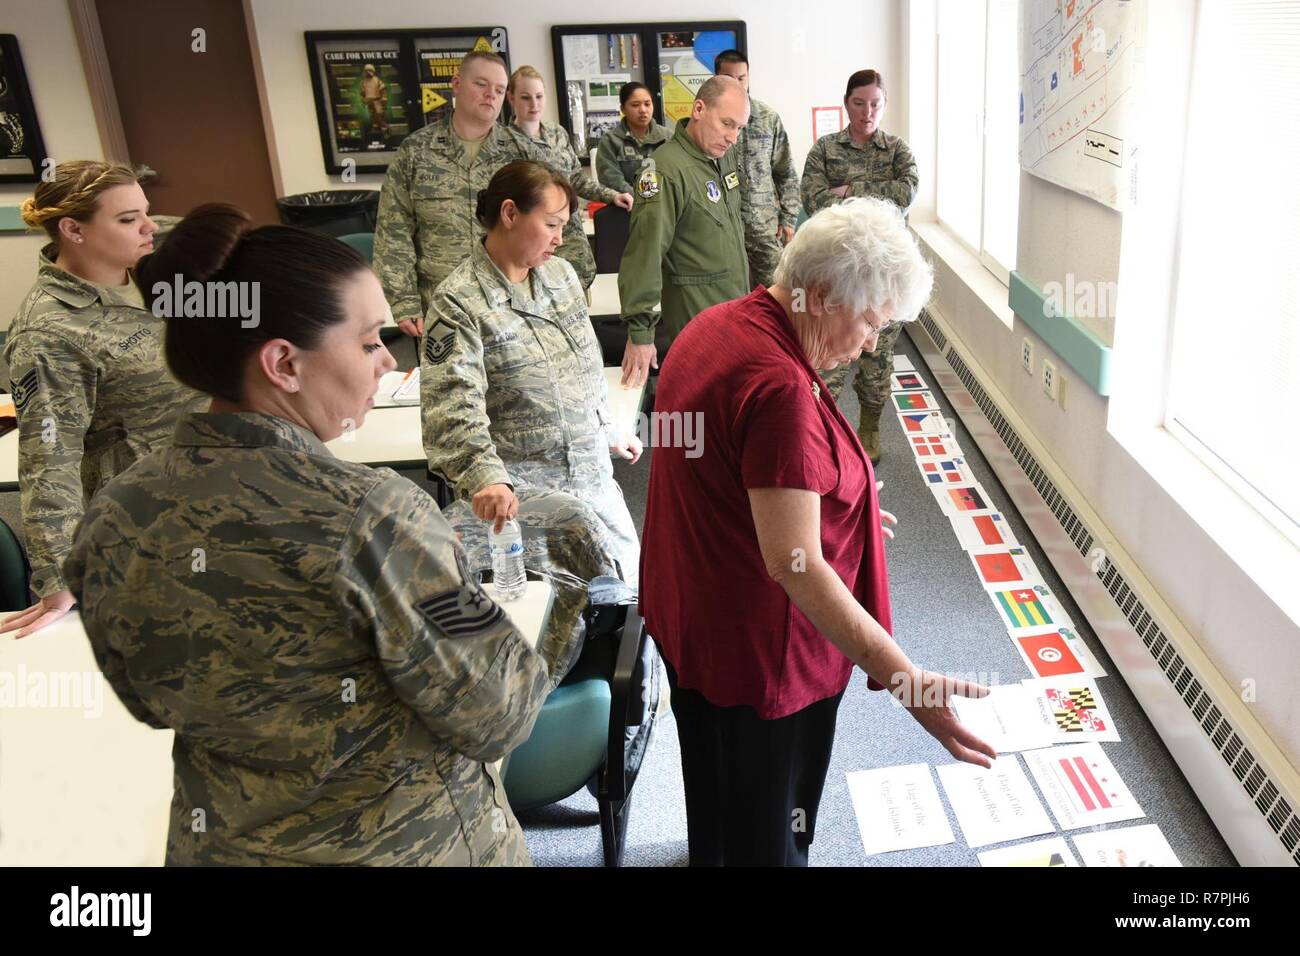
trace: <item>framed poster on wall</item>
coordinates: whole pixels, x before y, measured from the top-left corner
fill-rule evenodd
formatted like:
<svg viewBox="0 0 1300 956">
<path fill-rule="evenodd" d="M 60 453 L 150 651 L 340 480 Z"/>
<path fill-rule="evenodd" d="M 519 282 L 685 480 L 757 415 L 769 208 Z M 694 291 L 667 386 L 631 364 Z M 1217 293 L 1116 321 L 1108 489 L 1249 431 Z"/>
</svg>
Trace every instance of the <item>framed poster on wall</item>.
<svg viewBox="0 0 1300 956">
<path fill-rule="evenodd" d="M 350 166 L 355 172 L 385 172 L 405 136 L 447 114 L 451 108 L 451 81 L 465 55 L 472 51 L 495 52 L 509 62 L 507 32 L 502 26 L 439 29 L 307 32 L 306 39 L 326 171 L 337 175 Z"/>
<path fill-rule="evenodd" d="M 9 34 L 0 34 L 0 182 L 22 183 L 39 181 L 46 154 L 35 110 L 22 61 L 17 36 Z"/>
<path fill-rule="evenodd" d="M 601 135 L 620 120 L 619 91 L 623 84 L 634 80 L 647 84 L 655 104 L 655 120 L 670 126 L 689 115 L 696 91 L 712 74 L 715 55 L 727 49 L 746 50 L 746 27 L 743 21 L 679 22 L 560 25 L 552 28 L 552 43 L 558 89 L 564 94 L 557 96 L 561 124 L 583 143 L 582 156 L 597 146 Z"/>
</svg>

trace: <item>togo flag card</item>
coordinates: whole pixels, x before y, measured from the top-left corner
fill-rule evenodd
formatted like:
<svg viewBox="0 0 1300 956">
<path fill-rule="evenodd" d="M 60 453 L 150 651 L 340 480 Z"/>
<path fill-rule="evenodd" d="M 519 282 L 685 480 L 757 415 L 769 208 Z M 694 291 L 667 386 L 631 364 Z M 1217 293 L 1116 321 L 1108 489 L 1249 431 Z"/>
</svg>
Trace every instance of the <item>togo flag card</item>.
<svg viewBox="0 0 1300 956">
<path fill-rule="evenodd" d="M 989 596 L 1000 613 L 1008 630 L 1014 632 L 1032 628 L 1036 629 L 1050 626 L 1054 628 L 1074 626 L 1048 588 L 1041 584 L 1021 588 L 988 590 Z"/>
<path fill-rule="evenodd" d="M 1077 867 L 1079 865 L 1063 837 L 1052 838 L 1014 846 L 981 852 L 977 856 L 982 867 Z"/>
<path fill-rule="evenodd" d="M 1132 868 L 1155 867 L 1182 867 L 1181 863 L 1157 825 L 1152 824 L 1078 835 L 1073 840 L 1086 867 L 1121 867 Z"/>
<path fill-rule="evenodd" d="M 938 410 L 939 406 L 935 401 L 931 392 L 924 391 L 922 392 L 901 392 L 892 394 L 891 399 L 899 412 Z"/>
<path fill-rule="evenodd" d="M 1017 547 L 1018 542 L 1004 515 L 997 512 L 982 514 L 969 514 L 965 512 L 949 516 L 955 534 L 963 549 L 969 551 L 995 546 Z"/>
<path fill-rule="evenodd" d="M 941 509 L 950 517 L 957 514 L 990 513 L 997 510 L 988 497 L 984 489 L 978 484 L 955 486 L 951 485 L 937 486 L 931 489 Z"/>
<path fill-rule="evenodd" d="M 911 448 L 915 457 L 919 459 L 946 458 L 963 455 L 953 436 L 918 435 L 912 434 L 907 436 Z"/>
<path fill-rule="evenodd" d="M 898 372 L 915 370 L 915 366 L 907 355 L 895 353 L 893 357 L 893 369 Z"/>
<path fill-rule="evenodd" d="M 1144 817 L 1144 812 L 1121 778 L 1098 742 L 1026 752 L 1023 757 L 1061 829 L 1066 830 L 1106 823 L 1118 822 Z"/>
<path fill-rule="evenodd" d="M 1105 677 L 1106 673 L 1071 626 L 1061 626 L 1013 631 L 1010 635 L 1028 668 L 1038 678 L 1052 678 L 1070 675 L 1086 675 L 1094 677 Z"/>
<path fill-rule="evenodd" d="M 967 551 L 985 588 L 1004 590 L 1008 588 L 1033 587 L 1043 582 L 1031 557 L 1023 547 L 999 548 Z"/>
<path fill-rule="evenodd" d="M 900 413 L 898 417 L 903 430 L 909 434 L 938 435 L 942 436 L 951 434 L 951 429 L 948 422 L 940 411 L 936 410 Z"/>
<path fill-rule="evenodd" d="M 1029 690 L 1022 683 L 992 686 L 989 694 L 982 698 L 969 698 L 955 695 L 950 698 L 951 705 L 958 718 L 970 731 L 993 747 L 999 753 L 1008 753 L 1050 746 L 1057 742 L 1055 735 L 1038 716 Z"/>
<path fill-rule="evenodd" d="M 956 457 L 948 459 L 917 459 L 916 463 L 925 482 L 932 487 L 943 485 L 965 485 L 978 483 L 964 458 Z"/>
<path fill-rule="evenodd" d="M 1052 737 L 1050 743 L 1074 743 L 1092 740 L 1097 741 L 1119 742 L 1120 737 L 1102 697 L 1097 680 L 1086 675 L 1078 674 L 1070 677 L 1024 680 L 1022 685 L 1033 708 L 1035 719 Z"/>
<path fill-rule="evenodd" d="M 915 371 L 896 372 L 891 375 L 891 391 L 898 392 L 928 391 L 928 387 Z"/>
<path fill-rule="evenodd" d="M 971 848 L 1054 832 L 1054 828 L 1016 757 L 1012 755 L 994 761 L 990 769 L 964 763 L 940 765 L 936 769 L 967 843 Z"/>
</svg>

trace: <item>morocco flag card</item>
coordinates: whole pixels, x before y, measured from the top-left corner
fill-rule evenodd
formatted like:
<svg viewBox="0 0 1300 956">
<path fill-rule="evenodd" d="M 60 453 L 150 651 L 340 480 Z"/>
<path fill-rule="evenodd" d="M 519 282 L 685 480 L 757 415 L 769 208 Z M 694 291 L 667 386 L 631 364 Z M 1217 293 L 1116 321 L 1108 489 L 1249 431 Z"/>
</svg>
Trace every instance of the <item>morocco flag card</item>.
<svg viewBox="0 0 1300 956">
<path fill-rule="evenodd" d="M 1118 742 L 1120 737 L 1103 699 L 1096 679 L 1082 674 L 1067 677 L 1024 680 L 1022 684 L 1033 707 L 1037 723 L 1046 729 L 1052 738 L 1052 743 L 1074 743 L 1088 740 Z"/>
<path fill-rule="evenodd" d="M 1097 742 L 1026 752 L 1023 757 L 1061 829 L 1066 830 L 1140 818 L 1145 814 Z"/>
<path fill-rule="evenodd" d="M 891 392 L 911 392 L 928 391 L 928 387 L 915 371 L 899 372 L 891 374 Z"/>
<path fill-rule="evenodd" d="M 938 410 L 939 406 L 934 400 L 931 392 L 924 391 L 922 392 L 903 392 L 891 394 L 891 399 L 899 412 Z"/>
<path fill-rule="evenodd" d="M 1030 671 L 1036 678 L 1055 678 L 1073 675 L 1085 675 L 1095 677 L 1107 676 L 1104 670 L 1071 626 L 1011 631 L 1010 636 Z"/>
<path fill-rule="evenodd" d="M 982 486 L 975 484 L 970 485 L 933 487 L 932 491 L 940 507 L 946 515 L 985 513 L 996 511 Z"/>
<path fill-rule="evenodd" d="M 949 515 L 956 536 L 963 549 L 968 551 L 982 549 L 993 546 L 1002 546 L 1011 547 L 1018 546 L 1018 542 L 1004 515 L 996 512 L 985 514 L 962 513 Z M 925 460 L 918 460 L 918 464 L 923 464 Z"/>
<path fill-rule="evenodd" d="M 962 452 L 951 435 L 942 436 L 919 434 L 908 434 L 908 441 L 915 456 L 920 459 L 945 458 L 960 456 Z"/>
<path fill-rule="evenodd" d="M 951 434 L 951 430 L 947 421 L 939 410 L 935 410 L 927 411 L 899 413 L 899 421 L 904 431 L 909 434 L 942 435 Z"/>
<path fill-rule="evenodd" d="M 964 459 L 959 457 L 944 459 L 917 459 L 917 465 L 925 482 L 930 486 L 978 484 L 977 480 Z"/>
<path fill-rule="evenodd" d="M 977 551 L 973 550 L 968 553 L 984 586 L 1004 590 L 1011 588 L 1032 587 L 1043 582 L 1032 559 L 1023 547 L 1008 548 L 1000 547 Z"/>
<path fill-rule="evenodd" d="M 1046 586 L 1040 584 L 1032 586 L 1010 589 L 989 590 L 988 594 L 999 611 L 1008 630 L 1014 633 L 1021 630 L 1033 628 L 1073 626 L 1055 598 Z"/>
</svg>

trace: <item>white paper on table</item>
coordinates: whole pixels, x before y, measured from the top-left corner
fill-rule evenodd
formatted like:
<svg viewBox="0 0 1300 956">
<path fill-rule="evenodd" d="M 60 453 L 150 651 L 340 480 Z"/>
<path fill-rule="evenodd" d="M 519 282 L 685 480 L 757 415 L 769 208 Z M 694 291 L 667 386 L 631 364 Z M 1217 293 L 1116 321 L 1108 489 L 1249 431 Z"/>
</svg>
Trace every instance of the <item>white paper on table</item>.
<svg viewBox="0 0 1300 956">
<path fill-rule="evenodd" d="M 419 367 L 412 370 L 409 381 L 407 377 L 408 373 L 399 371 L 393 371 L 385 374 L 381 379 L 374 399 L 376 408 L 383 407 L 393 407 L 402 405 L 419 403 Z M 396 398 L 394 393 L 402 389 L 403 384 L 411 381 L 415 384 L 413 400 L 409 399 L 400 401 Z"/>
<path fill-rule="evenodd" d="M 1077 835 L 1073 839 L 1085 867 L 1182 867 L 1181 863 L 1157 825 L 1148 825 L 1116 829 L 1095 833 Z"/>
<path fill-rule="evenodd" d="M 1032 707 L 1036 720 L 1052 737 L 1051 743 L 1075 743 L 1087 741 L 1120 742 L 1120 736 L 1101 694 L 1097 679 L 1082 674 L 1073 676 L 1039 679 L 1027 679 L 1022 682 L 1028 703 Z"/>
<path fill-rule="evenodd" d="M 983 698 L 950 697 L 951 704 L 959 720 L 973 733 L 1002 754 L 1051 746 L 1058 741 L 1051 727 L 1045 726 L 1039 716 L 1030 690 L 1021 684 L 991 686 L 989 695 Z"/>
<path fill-rule="evenodd" d="M 968 550 L 993 546 L 1019 546 L 1010 524 L 1001 512 L 992 512 L 987 514 L 973 514 L 963 513 L 949 515 L 954 533 L 963 549 Z M 919 464 L 932 459 L 917 459 Z"/>
<path fill-rule="evenodd" d="M 978 853 L 978 858 L 982 867 L 1078 867 L 1079 864 L 1070 850 L 1064 838 L 1058 837 Z"/>
<path fill-rule="evenodd" d="M 1009 630 L 1009 635 L 1031 673 L 1037 678 L 1057 678 L 1078 674 L 1088 675 L 1094 677 L 1106 677 L 1107 673 L 1071 626 L 1048 626 L 1040 628 Z"/>
<path fill-rule="evenodd" d="M 907 371 L 900 373 L 896 372 L 891 375 L 891 392 L 926 391 L 930 389 L 916 371 Z"/>
<path fill-rule="evenodd" d="M 893 357 L 893 367 L 894 371 L 915 371 L 915 366 L 907 355 L 895 353 Z"/>
<path fill-rule="evenodd" d="M 1054 828 L 1016 758 L 1012 755 L 994 762 L 991 770 L 967 763 L 937 766 L 938 773 L 968 846 L 976 847 L 1054 832 Z"/>
<path fill-rule="evenodd" d="M 930 489 L 941 509 L 947 516 L 990 514 L 998 510 L 985 490 L 979 483 L 963 485 L 946 484 L 941 486 L 935 486 Z"/>
<path fill-rule="evenodd" d="M 1144 812 L 1098 743 L 1084 743 L 1027 752 L 1022 755 L 1061 829 L 1065 830 L 1144 817 Z"/>
<path fill-rule="evenodd" d="M 955 841 L 927 763 L 885 768 L 847 773 L 848 786 L 864 847 L 868 855 L 884 852 L 948 844 Z"/>
<path fill-rule="evenodd" d="M 1035 586 L 1044 584 L 1032 558 L 1024 548 L 1018 545 L 1013 547 L 1005 546 L 966 550 L 985 589 L 1002 590 Z"/>
</svg>

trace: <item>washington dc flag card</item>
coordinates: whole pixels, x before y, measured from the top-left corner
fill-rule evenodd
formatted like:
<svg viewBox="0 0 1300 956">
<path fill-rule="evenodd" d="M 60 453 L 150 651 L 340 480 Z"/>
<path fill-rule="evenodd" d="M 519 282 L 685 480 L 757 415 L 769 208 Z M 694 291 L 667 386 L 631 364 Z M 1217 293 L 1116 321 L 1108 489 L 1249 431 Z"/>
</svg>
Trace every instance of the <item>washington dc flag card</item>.
<svg viewBox="0 0 1300 956">
<path fill-rule="evenodd" d="M 1060 827 L 1064 830 L 1141 818 L 1145 814 L 1098 743 L 1084 743 L 1071 746 L 1051 748 L 1024 753 L 1023 757 Z"/>
</svg>

